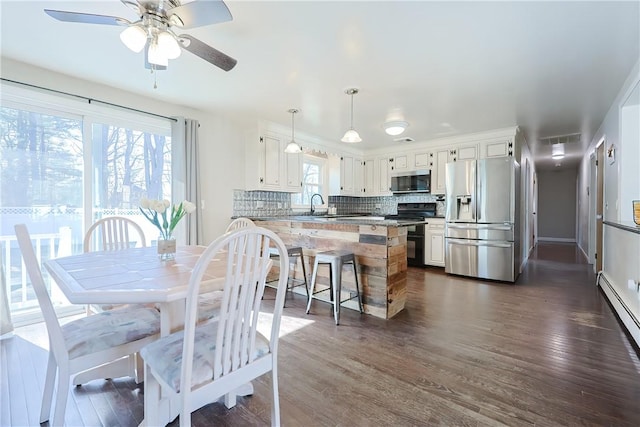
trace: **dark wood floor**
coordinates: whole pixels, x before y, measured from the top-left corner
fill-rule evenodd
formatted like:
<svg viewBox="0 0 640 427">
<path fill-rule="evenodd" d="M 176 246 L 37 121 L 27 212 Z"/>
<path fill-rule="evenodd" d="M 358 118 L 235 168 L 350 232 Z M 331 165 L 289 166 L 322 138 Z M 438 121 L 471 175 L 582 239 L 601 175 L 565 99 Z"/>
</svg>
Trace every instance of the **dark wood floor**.
<svg viewBox="0 0 640 427">
<path fill-rule="evenodd" d="M 410 268 L 408 302 L 404 311 L 388 322 L 344 309 L 340 327 L 335 327 L 327 305 L 315 303 L 311 315 L 304 315 L 304 298 L 296 295 L 285 310 L 279 360 L 282 424 L 286 426 L 415 426 L 553 425 L 640 426 L 640 359 L 599 289 L 594 284 L 596 279 L 574 245 L 540 244 L 516 285 L 479 281 L 444 275 L 443 270 Z M 37 424 L 46 360 L 46 351 L 24 339 L 23 334 L 1 343 L 0 424 L 17 426 Z M 96 381 L 72 390 L 67 410 L 68 426 L 136 426 L 143 417 L 142 388 L 129 380 Z M 210 405 L 193 414 L 194 426 L 225 426 L 268 425 L 270 416 L 268 380 L 255 381 L 255 396 L 238 399 L 238 406 L 229 411 L 220 403 Z"/>
</svg>

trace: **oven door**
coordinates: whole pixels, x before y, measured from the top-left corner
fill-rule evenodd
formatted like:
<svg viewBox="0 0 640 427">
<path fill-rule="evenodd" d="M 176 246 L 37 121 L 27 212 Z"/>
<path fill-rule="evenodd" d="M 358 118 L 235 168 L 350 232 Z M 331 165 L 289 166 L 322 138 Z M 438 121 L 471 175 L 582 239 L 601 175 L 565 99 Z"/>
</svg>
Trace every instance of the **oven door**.
<svg viewBox="0 0 640 427">
<path fill-rule="evenodd" d="M 424 266 L 424 258 L 425 238 L 424 236 L 407 234 L 407 264 L 413 266 Z"/>
</svg>

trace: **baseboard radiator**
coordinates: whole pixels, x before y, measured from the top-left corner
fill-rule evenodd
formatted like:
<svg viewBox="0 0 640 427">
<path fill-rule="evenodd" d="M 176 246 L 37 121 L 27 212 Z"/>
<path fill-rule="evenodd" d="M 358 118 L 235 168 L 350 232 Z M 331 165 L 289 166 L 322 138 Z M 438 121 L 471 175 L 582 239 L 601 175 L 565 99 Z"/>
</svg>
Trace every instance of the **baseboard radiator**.
<svg viewBox="0 0 640 427">
<path fill-rule="evenodd" d="M 596 285 L 601 287 L 619 317 L 633 338 L 636 344 L 640 347 L 640 320 L 631 311 L 607 278 L 605 272 L 601 271 L 597 274 Z"/>
</svg>

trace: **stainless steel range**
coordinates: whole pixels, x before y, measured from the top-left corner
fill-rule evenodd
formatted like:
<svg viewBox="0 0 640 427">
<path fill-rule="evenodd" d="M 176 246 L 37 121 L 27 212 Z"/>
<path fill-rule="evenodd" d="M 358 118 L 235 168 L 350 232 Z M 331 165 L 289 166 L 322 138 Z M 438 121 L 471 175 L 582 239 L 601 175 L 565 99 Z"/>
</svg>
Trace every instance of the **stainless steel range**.
<svg viewBox="0 0 640 427">
<path fill-rule="evenodd" d="M 404 221 L 413 224 L 407 225 L 407 261 L 408 265 L 417 266 L 424 266 L 425 238 L 425 224 L 417 224 L 414 222 L 425 222 L 427 218 L 432 218 L 436 216 L 436 203 L 426 202 L 422 203 L 398 203 L 397 210 L 397 215 L 391 215 L 385 216 L 385 219 L 393 219 L 399 221 L 400 223 Z"/>
</svg>

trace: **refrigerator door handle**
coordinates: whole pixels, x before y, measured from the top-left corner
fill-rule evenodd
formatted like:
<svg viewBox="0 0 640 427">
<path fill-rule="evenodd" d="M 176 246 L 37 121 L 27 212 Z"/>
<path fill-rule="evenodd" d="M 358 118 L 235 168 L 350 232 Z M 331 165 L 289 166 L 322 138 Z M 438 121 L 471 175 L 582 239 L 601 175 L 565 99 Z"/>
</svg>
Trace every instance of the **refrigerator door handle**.
<svg viewBox="0 0 640 427">
<path fill-rule="evenodd" d="M 488 230 L 486 229 L 495 230 L 508 231 L 512 230 L 512 225 L 498 225 L 468 224 L 460 225 L 463 223 L 448 223 L 447 226 L 453 229 L 465 229 Z"/>
<path fill-rule="evenodd" d="M 494 242 L 486 241 L 469 240 L 463 239 L 455 239 L 449 238 L 448 241 L 449 243 L 467 246 L 476 246 L 478 247 L 483 246 L 503 248 L 511 248 L 513 244 L 509 243 Z"/>
</svg>

